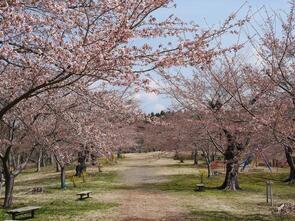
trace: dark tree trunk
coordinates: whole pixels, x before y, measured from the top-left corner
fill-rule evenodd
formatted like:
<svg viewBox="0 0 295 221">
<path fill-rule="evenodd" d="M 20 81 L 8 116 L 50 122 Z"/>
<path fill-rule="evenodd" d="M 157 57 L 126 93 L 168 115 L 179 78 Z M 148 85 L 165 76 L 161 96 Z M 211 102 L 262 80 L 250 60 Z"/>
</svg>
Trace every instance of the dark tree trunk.
<svg viewBox="0 0 295 221">
<path fill-rule="evenodd" d="M 287 161 L 288 164 L 290 168 L 290 172 L 289 177 L 283 182 L 295 183 L 295 164 L 294 160 L 292 156 L 293 151 L 291 147 L 290 146 L 286 146 L 285 149 L 285 153 Z"/>
<path fill-rule="evenodd" d="M 218 188 L 226 190 L 231 190 L 235 191 L 240 189 L 238 182 L 238 170 L 239 166 L 238 161 L 232 160 L 232 161 L 227 163 L 226 166 L 226 173 L 224 183 Z"/>
<path fill-rule="evenodd" d="M 3 173 L 5 180 L 5 195 L 3 207 L 6 208 L 10 208 L 12 204 L 13 196 L 14 177 L 14 176 L 10 171 L 9 159 L 10 153 L 11 148 L 7 148 L 6 152 L 3 158 L 1 158 L 2 162 L 3 169 Z"/>
<path fill-rule="evenodd" d="M 60 167 L 57 161 L 56 162 L 56 172 L 60 172 Z"/>
<path fill-rule="evenodd" d="M 40 162 L 41 160 L 40 165 L 40 166 L 45 167 L 46 167 L 46 162 L 47 158 L 46 154 L 44 154 L 41 150 L 41 157 Z"/>
<path fill-rule="evenodd" d="M 238 182 L 238 178 L 239 162 L 237 158 L 237 157 L 241 151 L 243 151 L 244 147 L 248 145 L 249 143 L 249 137 L 247 140 L 245 144 L 241 144 L 237 143 L 235 137 L 231 135 L 228 131 L 224 129 L 225 135 L 226 135 L 228 144 L 227 143 L 227 148 L 224 154 L 224 158 L 226 163 L 226 173 L 224 183 L 219 187 L 220 189 L 229 190 L 235 191 L 240 189 Z"/>
<path fill-rule="evenodd" d="M 118 148 L 117 155 L 118 160 L 119 159 L 123 157 L 122 156 L 121 151 L 122 153 L 121 148 Z"/>
<path fill-rule="evenodd" d="M 3 168 L 3 173 L 5 181 L 5 195 L 3 207 L 6 208 L 10 208 L 12 204 L 13 194 L 14 177 L 12 173 L 11 175 L 10 168 L 10 161 L 11 151 L 11 147 L 8 147 L 3 157 L 1 157 L 2 164 Z"/>
<path fill-rule="evenodd" d="M 66 188 L 65 177 L 66 179 L 65 174 L 65 167 L 64 166 L 60 166 L 60 171 L 61 185 L 61 189 L 63 189 L 63 190 Z"/>
<path fill-rule="evenodd" d="M 8 177 L 6 174 L 5 177 L 5 196 L 4 203 L 3 207 L 6 208 L 10 208 L 12 204 L 13 196 L 14 179 L 14 176 L 9 174 Z"/>
<path fill-rule="evenodd" d="M 194 165 L 198 165 L 198 149 L 195 149 L 193 153 L 193 155 Z"/>
<path fill-rule="evenodd" d="M 174 160 L 180 160 L 179 154 L 178 150 L 175 151 Z"/>
<path fill-rule="evenodd" d="M 32 149 L 30 154 L 27 155 L 27 159 L 12 172 L 10 166 L 10 162 L 9 157 L 10 159 L 11 146 L 7 148 L 5 154 L 1 158 L 3 170 L 3 174 L 5 179 L 5 197 L 3 206 L 4 208 L 8 208 L 11 207 L 13 198 L 13 190 L 15 177 L 25 168 L 34 149 Z"/>
</svg>

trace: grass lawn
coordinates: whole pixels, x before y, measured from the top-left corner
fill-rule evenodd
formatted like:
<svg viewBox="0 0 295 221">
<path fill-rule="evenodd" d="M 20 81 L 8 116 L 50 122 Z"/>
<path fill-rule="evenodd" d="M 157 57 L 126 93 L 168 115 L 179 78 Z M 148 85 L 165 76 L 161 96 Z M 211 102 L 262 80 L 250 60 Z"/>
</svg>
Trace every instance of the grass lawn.
<svg viewBox="0 0 295 221">
<path fill-rule="evenodd" d="M 99 173 L 92 170 L 86 178 L 86 183 L 83 182 L 82 178 L 76 178 L 76 183 L 77 187 L 73 187 L 72 177 L 74 173 L 72 170 L 67 171 L 67 186 L 66 190 L 61 190 L 60 187 L 59 173 L 52 172 L 55 168 L 48 167 L 43 169 L 42 172 L 37 173 L 32 169 L 28 169 L 21 174 L 16 180 L 14 191 L 14 202 L 13 207 L 17 208 L 29 205 L 35 205 L 43 207 L 37 213 L 35 220 L 45 221 L 48 220 L 79 220 L 78 217 L 83 217 L 83 214 L 87 213 L 91 213 L 91 211 L 100 211 L 103 213 L 109 209 L 118 206 L 117 203 L 111 202 L 105 202 L 99 199 L 98 194 L 103 192 L 110 191 L 114 188 L 115 184 L 116 172 L 105 172 Z M 89 190 L 93 191 L 93 198 L 80 201 L 78 196 L 75 194 L 84 190 Z M 32 194 L 29 190 L 34 187 L 43 187 L 44 191 L 43 193 Z M 6 214 L 5 210 L 1 209 L 0 212 L 0 220 L 11 219 L 10 215 Z"/>
<path fill-rule="evenodd" d="M 200 182 L 200 178 L 198 175 L 198 169 L 196 169 L 196 174 L 184 174 L 170 175 L 166 176 L 167 182 L 154 183 L 150 183 L 138 186 L 138 188 L 143 188 L 164 191 L 175 195 L 179 198 L 185 198 L 186 195 L 191 200 L 185 201 L 190 212 L 189 218 L 192 220 L 200 220 L 209 221 L 222 220 L 226 221 L 231 220 L 260 220 L 264 221 L 269 220 L 295 220 L 295 217 L 287 216 L 280 216 L 271 211 L 276 209 L 272 208 L 265 203 L 266 199 L 265 195 L 266 189 L 266 180 L 272 180 L 273 182 L 274 205 L 277 206 L 285 202 L 295 203 L 295 185 L 286 184 L 281 181 L 289 175 L 286 169 L 280 169 L 280 171 L 271 173 L 264 169 L 258 169 L 259 172 L 244 172 L 239 175 L 239 183 L 242 189 L 236 192 L 215 189 L 222 184 L 224 177 L 223 175 L 213 176 L 209 178 L 205 177 L 202 179 L 206 187 L 205 192 L 194 192 L 195 185 Z M 186 161 L 186 163 L 177 163 L 167 165 L 167 168 L 188 168 L 195 169 L 191 161 Z M 192 203 L 194 200 L 197 206 Z"/>
<path fill-rule="evenodd" d="M 192 161 L 179 162 L 168 158 L 157 159 L 147 154 L 133 154 L 121 160 L 115 165 L 110 165 L 103 169 L 103 173 L 98 173 L 97 168 L 88 170 L 85 184 L 81 178 L 76 180 L 76 188 L 70 178 L 75 174 L 72 167 L 67 172 L 67 190 L 60 190 L 59 173 L 54 172 L 54 168 L 48 166 L 38 173 L 34 172 L 34 168 L 29 168 L 17 177 L 14 190 L 14 202 L 13 207 L 19 207 L 31 205 L 41 206 L 43 208 L 37 212 L 35 220 L 107 220 L 148 220 L 175 220 L 179 221 L 186 220 L 208 221 L 231 220 L 260 220 L 264 221 L 279 220 L 295 220 L 295 217 L 278 216 L 269 205 L 265 204 L 265 180 L 272 180 L 275 206 L 285 202 L 295 203 L 295 186 L 281 182 L 288 174 L 286 169 L 280 169 L 279 172 L 270 173 L 266 170 L 259 169 L 239 174 L 239 180 L 242 190 L 233 192 L 214 189 L 223 182 L 223 175 L 215 176 L 210 178 L 204 177 L 204 183 L 206 187 L 205 192 L 194 192 L 194 186 L 201 181 L 198 175 L 199 169 L 192 165 Z M 87 189 L 93 192 L 93 198 L 80 201 L 76 193 Z M 44 193 L 33 194 L 28 191 L 34 187 L 44 187 Z M 4 210 L 0 208 L 0 220 L 11 219 Z M 167 216 L 172 213 L 172 217 Z"/>
</svg>

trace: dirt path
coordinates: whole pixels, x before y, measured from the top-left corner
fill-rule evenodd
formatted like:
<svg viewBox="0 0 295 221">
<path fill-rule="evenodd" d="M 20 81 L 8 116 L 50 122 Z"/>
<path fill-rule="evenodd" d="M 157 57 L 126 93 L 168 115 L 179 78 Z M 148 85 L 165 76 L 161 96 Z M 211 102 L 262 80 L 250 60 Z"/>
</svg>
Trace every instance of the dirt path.
<svg viewBox="0 0 295 221">
<path fill-rule="evenodd" d="M 192 175 L 197 173 L 197 169 L 193 167 L 181 167 L 175 166 L 176 162 L 170 158 L 161 157 L 160 160 L 156 154 L 128 154 L 125 159 L 121 161 L 115 166 L 104 168 L 106 170 L 115 171 L 119 174 L 119 178 L 116 182 L 118 189 L 115 188 L 109 191 L 94 195 L 97 201 L 106 202 L 117 203 L 118 206 L 104 212 L 98 211 L 84 215 L 83 220 L 92 221 L 102 220 L 107 221 L 181 221 L 214 220 L 225 220 L 228 218 L 231 220 L 238 220 L 238 217 L 246 217 L 240 220 L 248 220 L 249 215 L 255 220 L 261 220 L 262 215 L 264 220 L 271 220 L 271 211 L 265 203 L 264 191 L 260 192 L 240 192 L 239 194 L 219 193 L 213 194 L 209 192 L 206 194 L 198 194 L 191 191 L 177 192 L 179 191 L 161 191 L 156 188 L 151 188 L 152 185 L 158 182 L 165 182 L 170 180 L 170 175 L 174 176 L 188 174 Z"/>
<path fill-rule="evenodd" d="M 163 172 L 163 166 L 162 161 L 157 158 L 157 155 L 153 154 L 148 155 L 144 154 L 145 155 L 134 155 L 122 162 L 120 176 L 120 182 L 124 185 L 135 188 L 128 188 L 128 190 L 122 190 L 118 196 L 120 196 L 119 218 L 116 220 L 129 221 L 137 221 L 180 220 L 178 221 L 185 220 L 183 215 L 185 212 L 178 203 L 177 199 L 176 199 L 164 192 L 151 190 L 139 186 L 149 183 L 166 182 L 165 178 L 159 175 Z"/>
</svg>

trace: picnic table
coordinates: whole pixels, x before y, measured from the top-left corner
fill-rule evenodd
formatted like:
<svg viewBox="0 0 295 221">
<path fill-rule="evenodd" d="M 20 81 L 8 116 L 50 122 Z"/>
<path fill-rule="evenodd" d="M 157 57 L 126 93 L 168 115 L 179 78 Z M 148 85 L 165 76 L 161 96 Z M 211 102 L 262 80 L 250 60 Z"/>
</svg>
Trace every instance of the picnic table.
<svg viewBox="0 0 295 221">
<path fill-rule="evenodd" d="M 89 198 L 91 193 L 93 192 L 91 191 L 84 191 L 76 194 L 80 196 L 79 200 L 80 198 L 80 200 L 84 199 Z"/>
<path fill-rule="evenodd" d="M 28 206 L 26 207 L 18 208 L 7 211 L 7 213 L 12 215 L 12 219 L 15 220 L 17 216 L 29 213 L 31 214 L 30 218 L 34 218 L 35 212 L 37 210 L 41 208 L 42 207 L 34 206 Z"/>
</svg>

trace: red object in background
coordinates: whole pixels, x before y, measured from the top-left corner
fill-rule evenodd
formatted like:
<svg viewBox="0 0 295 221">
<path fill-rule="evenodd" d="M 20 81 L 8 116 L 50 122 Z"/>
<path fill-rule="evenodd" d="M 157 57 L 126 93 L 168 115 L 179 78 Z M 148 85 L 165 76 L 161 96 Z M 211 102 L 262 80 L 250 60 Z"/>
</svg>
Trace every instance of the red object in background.
<svg viewBox="0 0 295 221">
<path fill-rule="evenodd" d="M 211 165 L 211 169 L 216 169 L 222 167 L 223 167 L 223 162 L 217 161 L 213 161 L 212 163 L 211 161 L 210 167 Z"/>
</svg>

